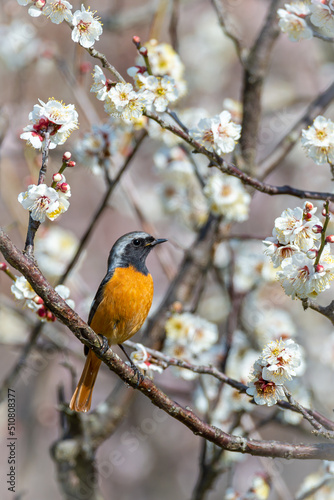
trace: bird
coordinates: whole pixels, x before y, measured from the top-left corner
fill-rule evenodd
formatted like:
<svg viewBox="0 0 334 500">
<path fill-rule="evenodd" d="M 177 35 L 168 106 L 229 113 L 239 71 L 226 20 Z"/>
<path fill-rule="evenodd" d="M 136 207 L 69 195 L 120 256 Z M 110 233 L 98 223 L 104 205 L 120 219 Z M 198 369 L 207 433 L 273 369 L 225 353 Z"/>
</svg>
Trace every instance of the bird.
<svg viewBox="0 0 334 500">
<path fill-rule="evenodd" d="M 148 233 L 141 231 L 134 231 L 121 236 L 114 244 L 109 254 L 107 272 L 100 285 L 91 306 L 88 321 L 88 325 L 110 345 L 118 345 L 125 351 L 121 344 L 133 336 L 142 326 L 150 310 L 153 298 L 154 287 L 152 277 L 146 266 L 146 258 L 154 247 L 168 240 L 165 239 L 156 239 Z M 85 346 L 86 360 L 81 377 L 69 404 L 70 409 L 79 412 L 88 412 L 91 406 L 92 393 L 101 362 L 91 349 Z"/>
</svg>

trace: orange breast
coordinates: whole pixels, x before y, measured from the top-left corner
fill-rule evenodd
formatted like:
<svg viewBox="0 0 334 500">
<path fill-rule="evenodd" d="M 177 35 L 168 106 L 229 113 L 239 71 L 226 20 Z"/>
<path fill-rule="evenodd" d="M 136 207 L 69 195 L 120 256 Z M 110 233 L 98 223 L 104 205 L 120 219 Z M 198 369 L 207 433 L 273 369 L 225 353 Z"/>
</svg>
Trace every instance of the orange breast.
<svg viewBox="0 0 334 500">
<path fill-rule="evenodd" d="M 134 335 L 142 326 L 147 316 L 151 306 L 153 297 L 153 280 L 150 274 L 146 276 L 131 266 L 126 268 L 117 268 L 109 282 L 105 285 L 103 297 L 94 315 L 90 325 L 97 334 L 103 334 L 109 341 L 109 345 L 122 343 Z"/>
</svg>

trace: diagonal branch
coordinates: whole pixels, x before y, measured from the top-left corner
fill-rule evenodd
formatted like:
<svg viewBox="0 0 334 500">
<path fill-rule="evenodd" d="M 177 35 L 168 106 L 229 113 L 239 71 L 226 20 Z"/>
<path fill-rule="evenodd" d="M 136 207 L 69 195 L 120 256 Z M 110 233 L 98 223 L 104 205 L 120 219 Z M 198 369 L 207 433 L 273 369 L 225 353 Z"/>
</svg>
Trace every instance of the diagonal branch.
<svg viewBox="0 0 334 500">
<path fill-rule="evenodd" d="M 277 457 L 289 459 L 321 459 L 334 460 L 334 445 L 326 443 L 294 444 L 275 441 L 268 441 L 254 440 L 228 434 L 217 428 L 206 423 L 189 409 L 183 407 L 165 394 L 146 376 L 137 388 L 155 405 L 190 429 L 194 434 L 198 435 L 222 448 L 227 450 L 259 456 Z M 14 245 L 4 231 L 0 228 L 0 249 L 7 261 L 24 275 L 38 295 L 42 297 L 46 305 L 55 315 L 61 321 L 67 326 L 81 342 L 90 347 L 97 356 L 114 372 L 125 382 L 135 388 L 138 386 L 137 376 L 130 366 L 126 365 L 110 348 L 102 355 L 99 338 L 94 332 L 66 303 L 55 291 L 40 272 L 36 265 L 19 250 Z"/>
</svg>

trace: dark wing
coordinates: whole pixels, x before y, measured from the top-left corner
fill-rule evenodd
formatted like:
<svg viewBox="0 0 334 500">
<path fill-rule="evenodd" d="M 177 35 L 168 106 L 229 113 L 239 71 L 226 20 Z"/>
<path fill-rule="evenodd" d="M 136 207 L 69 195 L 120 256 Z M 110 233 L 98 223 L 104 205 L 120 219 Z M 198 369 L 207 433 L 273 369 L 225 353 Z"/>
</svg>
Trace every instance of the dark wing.
<svg viewBox="0 0 334 500">
<path fill-rule="evenodd" d="M 99 287 L 92 303 L 88 319 L 88 325 L 90 325 L 92 321 L 97 309 L 103 298 L 105 284 L 106 285 L 112 277 L 114 272 L 114 270 L 111 271 L 109 271 L 102 281 Z M 84 346 L 84 354 L 87 355 L 90 349 L 86 346 Z"/>
</svg>

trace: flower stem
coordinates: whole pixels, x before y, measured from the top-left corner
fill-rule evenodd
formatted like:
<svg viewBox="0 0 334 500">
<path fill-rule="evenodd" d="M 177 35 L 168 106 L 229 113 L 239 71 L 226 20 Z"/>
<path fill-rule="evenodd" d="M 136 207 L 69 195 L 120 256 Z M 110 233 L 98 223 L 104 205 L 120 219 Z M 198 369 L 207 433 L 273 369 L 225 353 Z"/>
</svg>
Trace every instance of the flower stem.
<svg viewBox="0 0 334 500">
<path fill-rule="evenodd" d="M 325 212 L 326 210 L 325 220 L 323 228 L 321 235 L 321 244 L 316 258 L 314 263 L 314 267 L 318 265 L 323 251 L 326 243 L 326 233 L 330 218 L 329 211 L 329 200 L 327 200 L 324 204 Z"/>
</svg>

